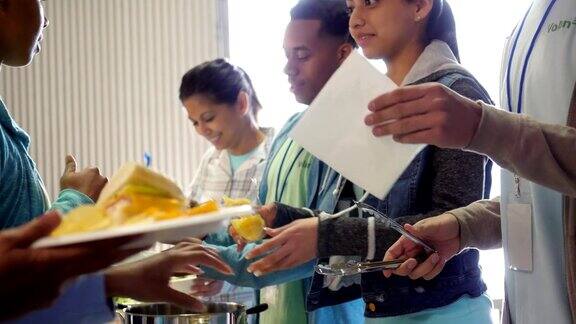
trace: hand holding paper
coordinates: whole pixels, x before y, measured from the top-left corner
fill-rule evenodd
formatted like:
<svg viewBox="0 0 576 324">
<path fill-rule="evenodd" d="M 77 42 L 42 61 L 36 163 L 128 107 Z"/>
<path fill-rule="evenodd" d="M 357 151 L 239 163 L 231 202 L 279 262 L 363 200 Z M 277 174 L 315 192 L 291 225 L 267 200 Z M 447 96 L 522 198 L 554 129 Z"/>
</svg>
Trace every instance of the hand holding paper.
<svg viewBox="0 0 576 324">
<path fill-rule="evenodd" d="M 380 72 L 358 53 L 354 52 L 347 59 L 328 82 L 292 131 L 291 136 L 298 144 L 351 181 L 379 198 L 384 198 L 390 189 L 424 145 L 407 145 L 396 143 L 391 137 L 377 138 L 372 133 L 372 129 L 364 124 L 364 119 L 368 112 L 368 104 L 376 97 L 397 88 L 394 82 Z"/>
</svg>

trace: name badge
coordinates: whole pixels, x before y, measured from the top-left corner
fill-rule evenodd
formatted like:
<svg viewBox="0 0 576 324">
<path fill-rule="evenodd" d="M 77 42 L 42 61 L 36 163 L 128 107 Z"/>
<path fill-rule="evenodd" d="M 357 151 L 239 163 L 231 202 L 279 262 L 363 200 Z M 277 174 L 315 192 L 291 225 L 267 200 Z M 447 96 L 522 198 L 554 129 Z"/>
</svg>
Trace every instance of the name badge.
<svg viewBox="0 0 576 324">
<path fill-rule="evenodd" d="M 508 248 L 509 268 L 515 271 L 522 271 L 529 272 L 533 271 L 533 259 L 532 208 L 530 188 L 528 182 L 519 178 L 515 174 L 515 188 L 509 195 L 509 200 L 506 207 L 507 215 L 507 231 L 508 237 L 507 244 Z"/>
</svg>

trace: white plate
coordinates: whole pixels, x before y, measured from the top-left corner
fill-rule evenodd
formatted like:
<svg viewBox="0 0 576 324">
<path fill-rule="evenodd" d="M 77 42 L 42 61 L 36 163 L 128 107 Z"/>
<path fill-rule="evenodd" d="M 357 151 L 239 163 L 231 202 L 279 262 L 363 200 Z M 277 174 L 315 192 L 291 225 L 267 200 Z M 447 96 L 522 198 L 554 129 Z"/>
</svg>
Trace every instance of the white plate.
<svg viewBox="0 0 576 324">
<path fill-rule="evenodd" d="M 254 210 L 250 205 L 224 208 L 214 212 L 152 223 L 131 225 L 99 231 L 86 233 L 68 235 L 60 237 L 49 237 L 38 240 L 33 245 L 33 247 L 55 247 L 75 244 L 134 235 L 141 235 L 140 237 L 126 244 L 123 248 L 136 248 L 145 247 L 157 242 L 174 242 L 187 237 L 198 237 L 215 232 L 226 226 L 231 218 L 253 214 Z"/>
</svg>

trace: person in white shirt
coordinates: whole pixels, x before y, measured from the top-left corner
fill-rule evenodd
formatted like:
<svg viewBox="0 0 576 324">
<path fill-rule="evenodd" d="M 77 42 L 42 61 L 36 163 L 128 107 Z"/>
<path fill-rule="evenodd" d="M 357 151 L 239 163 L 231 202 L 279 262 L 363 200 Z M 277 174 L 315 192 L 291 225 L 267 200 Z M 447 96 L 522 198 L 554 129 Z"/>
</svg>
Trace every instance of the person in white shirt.
<svg viewBox="0 0 576 324">
<path fill-rule="evenodd" d="M 412 258 L 395 274 L 431 278 L 441 270 L 445 262 L 464 248 L 470 247 L 489 248 L 501 244 L 504 249 L 506 272 L 505 282 L 506 300 L 504 322 L 521 323 L 573 323 L 576 319 L 576 216 L 576 160 L 574 152 L 576 138 L 576 2 L 572 0 L 536 0 L 510 36 L 504 57 L 501 85 L 501 103 L 507 111 L 498 110 L 481 103 L 471 102 L 438 85 L 425 85 L 400 89 L 375 99 L 370 107 L 371 113 L 367 120 L 376 136 L 393 135 L 396 140 L 406 143 L 424 143 L 453 148 L 461 148 L 488 155 L 502 166 L 502 196 L 498 200 L 477 202 L 467 207 L 455 210 L 408 228 L 434 245 L 442 257 L 438 262 L 427 261 L 419 265 Z M 408 257 L 421 250 L 403 238 L 388 251 L 387 258 Z"/>
<path fill-rule="evenodd" d="M 182 79 L 180 90 L 180 98 L 197 133 L 205 138 L 213 145 L 204 155 L 189 189 L 189 198 L 200 202 L 210 199 L 218 200 L 223 197 L 256 199 L 257 185 L 262 173 L 273 133 L 271 129 L 258 127 L 257 116 L 261 106 L 248 75 L 239 67 L 233 65 L 223 59 L 216 59 L 197 66 L 186 73 Z"/>
</svg>

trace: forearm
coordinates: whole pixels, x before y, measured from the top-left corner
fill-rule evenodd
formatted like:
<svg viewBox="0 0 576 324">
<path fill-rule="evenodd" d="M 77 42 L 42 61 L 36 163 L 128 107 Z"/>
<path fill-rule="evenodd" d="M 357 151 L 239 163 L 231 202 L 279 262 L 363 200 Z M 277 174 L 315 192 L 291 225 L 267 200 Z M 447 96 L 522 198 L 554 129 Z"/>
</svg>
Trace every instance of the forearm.
<svg viewBox="0 0 576 324">
<path fill-rule="evenodd" d="M 374 219 L 374 232 L 371 234 L 371 231 L 368 218 L 359 218 L 342 216 L 337 218 L 321 215 L 320 218 L 318 238 L 318 258 L 329 257 L 334 255 L 349 256 L 359 256 L 363 258 L 376 259 L 381 259 L 390 246 L 400 238 L 400 233 L 393 229 L 383 220 Z M 397 218 L 396 221 L 402 224 L 408 223 L 413 224 L 429 216 L 425 215 L 415 215 Z M 374 236 L 374 256 L 369 255 L 370 235 Z"/>
<path fill-rule="evenodd" d="M 501 219 L 500 214 L 500 203 L 499 198 L 492 200 L 479 201 L 465 207 L 450 211 L 449 213 L 455 216 L 458 221 L 460 228 L 460 249 L 468 248 L 489 249 L 502 247 Z"/>
<path fill-rule="evenodd" d="M 222 280 L 238 286 L 250 287 L 258 289 L 268 286 L 280 284 L 310 277 L 313 273 L 316 260 L 313 260 L 300 266 L 288 270 L 275 272 L 258 277 L 247 271 L 248 266 L 252 263 L 260 259 L 247 260 L 245 257 L 248 252 L 254 248 L 257 244 L 248 244 L 241 253 L 236 251 L 236 246 L 224 247 L 205 244 L 207 246 L 216 249 L 219 253 L 220 257 L 233 269 L 235 274 L 232 276 L 225 275 L 210 268 L 205 267 L 201 267 L 206 277 L 218 280 Z"/>
<path fill-rule="evenodd" d="M 576 137 L 576 129 L 565 126 L 545 124 L 526 116 L 509 113 L 483 104 L 483 115 L 477 131 L 467 150 L 474 151 L 488 156 L 502 167 L 511 171 L 526 179 L 548 187 L 572 197 L 576 197 Z"/>
</svg>

